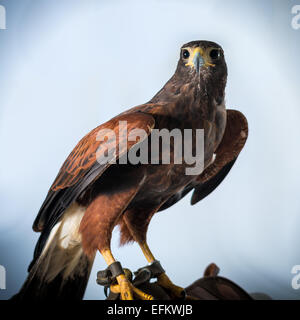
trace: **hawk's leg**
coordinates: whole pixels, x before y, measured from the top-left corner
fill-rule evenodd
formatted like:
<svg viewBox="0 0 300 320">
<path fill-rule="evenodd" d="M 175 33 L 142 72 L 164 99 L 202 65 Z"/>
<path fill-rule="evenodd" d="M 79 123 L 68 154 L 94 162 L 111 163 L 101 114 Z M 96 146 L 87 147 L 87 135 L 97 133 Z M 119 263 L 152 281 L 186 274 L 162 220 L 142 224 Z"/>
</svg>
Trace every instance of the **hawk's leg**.
<svg viewBox="0 0 300 320">
<path fill-rule="evenodd" d="M 178 286 L 173 283 L 169 278 L 165 272 L 164 272 L 157 276 L 157 284 L 164 288 L 165 289 L 170 293 L 172 298 L 184 298 L 185 296 L 185 292 L 184 288 Z M 146 241 L 142 241 L 144 242 L 138 242 L 139 245 L 145 257 L 149 263 L 152 263 L 156 260 L 153 255 Z"/>
<path fill-rule="evenodd" d="M 122 177 L 117 185 L 105 183 L 103 187 L 97 189 L 98 194 L 88 206 L 81 222 L 80 229 L 82 237 L 82 244 L 84 252 L 89 256 L 95 253 L 96 249 L 100 251 L 110 269 L 114 271 L 113 280 L 116 280 L 117 283 L 112 286 L 112 290 L 121 294 L 121 299 L 127 300 L 131 300 L 136 296 L 140 299 L 144 299 L 149 300 L 154 298 L 134 287 L 130 281 L 126 276 L 124 271 L 119 263 L 114 258 L 110 248 L 112 232 L 119 220 L 123 212 L 137 192 L 140 186 L 140 182 L 143 181 L 143 172 L 137 172 L 133 175 L 129 170 L 128 172 L 122 172 Z"/>
<path fill-rule="evenodd" d="M 132 241 L 136 241 L 139 245 L 145 257 L 150 264 L 156 260 L 149 247 L 146 241 L 146 234 L 148 227 L 150 221 L 153 215 L 157 210 L 149 211 L 143 210 L 139 210 L 135 209 L 126 210 L 126 211 L 123 215 L 121 223 L 120 221 L 121 233 L 121 244 Z M 185 290 L 180 287 L 175 285 L 168 277 L 165 272 L 163 272 L 157 276 L 157 283 L 167 291 L 173 299 L 181 298 L 185 298 Z"/>
<path fill-rule="evenodd" d="M 136 296 L 140 299 L 145 300 L 152 300 L 153 298 L 152 296 L 145 293 L 133 286 L 133 285 L 126 276 L 124 271 L 124 273 L 122 273 L 116 277 L 117 283 L 118 284 L 112 284 L 110 288 L 114 293 L 120 293 L 121 295 L 121 299 L 124 300 L 133 300 L 135 295 Z M 104 258 L 106 262 L 109 266 L 116 262 L 116 261 L 111 252 L 111 250 L 107 249 L 106 250 L 102 250 L 101 253 Z"/>
</svg>

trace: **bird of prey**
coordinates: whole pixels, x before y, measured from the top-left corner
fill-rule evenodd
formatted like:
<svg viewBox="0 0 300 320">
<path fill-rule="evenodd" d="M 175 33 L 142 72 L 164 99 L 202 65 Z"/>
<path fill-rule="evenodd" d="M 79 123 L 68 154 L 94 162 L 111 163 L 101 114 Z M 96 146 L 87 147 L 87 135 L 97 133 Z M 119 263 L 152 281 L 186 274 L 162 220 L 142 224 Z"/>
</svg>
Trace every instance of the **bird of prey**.
<svg viewBox="0 0 300 320">
<path fill-rule="evenodd" d="M 120 293 L 121 299 L 126 300 L 137 298 L 146 300 L 154 298 L 136 288 L 128 279 L 121 265 L 112 254 L 110 246 L 112 232 L 115 226 L 120 226 L 120 244 L 136 241 L 150 264 L 157 261 L 147 244 L 146 237 L 148 226 L 154 214 L 173 205 L 192 190 L 191 204 L 195 204 L 207 196 L 221 183 L 232 167 L 244 145 L 248 135 L 247 120 L 240 111 L 225 109 L 225 89 L 227 78 L 227 69 L 223 49 L 216 43 L 208 41 L 193 41 L 181 46 L 180 57 L 175 73 L 159 92 L 148 102 L 128 110 L 99 126 L 83 137 L 64 162 L 42 205 L 33 225 L 34 231 L 41 233 L 34 252 L 34 258 L 29 267 L 29 276 L 16 297 L 26 299 L 82 299 L 97 250 L 101 253 L 116 281 L 114 291 Z M 134 146 L 150 139 L 154 129 L 166 129 L 170 131 L 176 128 L 182 131 L 204 129 L 204 157 L 203 169 L 199 174 L 187 175 L 185 170 L 189 165 L 184 160 L 178 164 L 174 162 L 167 164 L 161 162 L 144 164 L 120 163 Z M 112 132 L 119 133 L 119 147 L 111 147 L 117 161 L 104 163 L 97 162 L 97 157 L 108 150 L 100 146 L 105 142 L 110 143 L 110 137 L 105 138 L 98 134 L 108 129 Z M 167 290 L 173 298 L 182 297 L 183 289 L 173 283 L 162 268 L 157 277 L 158 284 Z M 129 141 L 127 132 L 132 129 L 143 129 L 147 136 L 137 141 Z M 126 121 L 128 131 L 124 131 L 119 124 Z M 173 151 L 177 148 L 175 140 L 171 140 L 171 147 Z M 151 153 L 151 144 L 146 145 Z M 160 159 L 164 150 L 159 153 Z"/>
</svg>

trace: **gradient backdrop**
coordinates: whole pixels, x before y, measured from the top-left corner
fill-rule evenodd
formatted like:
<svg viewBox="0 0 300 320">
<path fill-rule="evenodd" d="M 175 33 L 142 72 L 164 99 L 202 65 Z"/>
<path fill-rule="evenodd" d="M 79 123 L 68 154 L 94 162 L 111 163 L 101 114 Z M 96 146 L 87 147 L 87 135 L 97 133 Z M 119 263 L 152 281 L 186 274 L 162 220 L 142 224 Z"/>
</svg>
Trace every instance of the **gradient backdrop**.
<svg viewBox="0 0 300 320">
<path fill-rule="evenodd" d="M 26 276 L 26 271 L 38 235 L 31 230 L 32 223 L 46 194 L 62 163 L 80 138 L 94 127 L 128 108 L 148 101 L 173 74 L 178 60 L 180 45 L 191 40 L 204 39 L 216 41 L 224 47 L 229 71 L 227 90 L 227 108 L 236 107 L 247 116 L 249 123 L 249 139 L 233 169 L 222 185 L 211 195 L 194 207 L 189 205 L 190 195 L 170 209 L 154 216 L 148 234 L 150 246 L 176 284 L 185 286 L 201 276 L 204 269 L 210 262 L 215 262 L 221 269 L 221 275 L 231 279 L 250 292 L 263 292 L 280 299 L 300 299 L 300 291 L 291 287 L 291 268 L 300 263 L 300 197 L 299 192 L 300 86 L 300 31 L 292 28 L 292 7 L 300 1 L 272 0 L 161 1 L 39 0 L 0 0 L 0 5 L 6 6 L 7 30 L 0 30 L 0 216 L 0 262 L 7 270 L 7 290 L 0 290 L 0 299 L 6 299 L 19 289 Z M 135 269 L 146 263 L 137 245 L 118 248 L 118 233 L 114 232 L 113 244 L 114 255 L 127 267 Z M 104 299 L 103 289 L 95 284 L 96 272 L 105 268 L 104 260 L 99 255 L 93 268 L 85 299 Z"/>
</svg>

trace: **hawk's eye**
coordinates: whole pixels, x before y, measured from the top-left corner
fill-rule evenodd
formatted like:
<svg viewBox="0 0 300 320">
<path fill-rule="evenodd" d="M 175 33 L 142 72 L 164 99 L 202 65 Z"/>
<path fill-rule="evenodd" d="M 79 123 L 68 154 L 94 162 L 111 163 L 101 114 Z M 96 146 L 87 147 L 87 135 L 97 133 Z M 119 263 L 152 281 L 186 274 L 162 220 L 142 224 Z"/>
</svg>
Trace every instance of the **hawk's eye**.
<svg viewBox="0 0 300 320">
<path fill-rule="evenodd" d="M 183 58 L 186 59 L 190 56 L 190 54 L 188 50 L 183 50 L 182 55 Z"/>
<path fill-rule="evenodd" d="M 210 58 L 214 60 L 218 59 L 220 56 L 220 50 L 216 49 L 212 49 L 209 54 Z"/>
</svg>

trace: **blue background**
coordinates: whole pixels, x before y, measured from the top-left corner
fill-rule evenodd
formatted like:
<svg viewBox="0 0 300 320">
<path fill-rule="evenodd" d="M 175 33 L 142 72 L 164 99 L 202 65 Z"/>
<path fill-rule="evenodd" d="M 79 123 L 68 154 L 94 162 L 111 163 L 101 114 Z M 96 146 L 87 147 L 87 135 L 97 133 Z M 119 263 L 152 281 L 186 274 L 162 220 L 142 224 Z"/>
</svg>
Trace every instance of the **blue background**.
<svg viewBox="0 0 300 320">
<path fill-rule="evenodd" d="M 208 1 L 156 1 L 36 0 L 0 0 L 7 10 L 7 30 L 0 30 L 0 220 L 0 263 L 7 269 L 7 290 L 0 290 L 0 299 L 8 298 L 19 289 L 26 276 L 26 271 L 38 235 L 31 230 L 31 225 L 40 206 L 63 161 L 81 137 L 96 126 L 128 108 L 148 101 L 174 73 L 181 45 L 191 40 L 204 39 L 219 42 L 225 51 L 229 72 L 226 94 L 227 108 L 237 108 L 245 114 L 249 122 L 249 139 L 231 173 L 216 191 L 196 206 L 190 207 L 188 196 L 169 210 L 156 215 L 153 219 L 148 233 L 149 245 L 175 283 L 185 286 L 201 276 L 204 269 L 210 262 L 215 262 L 221 269 L 221 275 L 231 279 L 250 292 L 262 291 L 278 299 L 300 299 L 300 291 L 291 287 L 292 267 L 300 263 L 300 214 L 299 183 L 300 169 L 299 160 L 300 116 L 299 103 L 300 31 L 291 27 L 292 7 L 300 1 L 222 0 Z M 113 241 L 113 253 L 126 266 L 135 270 L 146 263 L 136 244 L 118 249 L 118 235 L 115 231 Z M 96 259 L 86 294 L 87 299 L 104 298 L 102 290 L 95 282 L 96 271 L 106 267 L 100 254 Z"/>
</svg>

